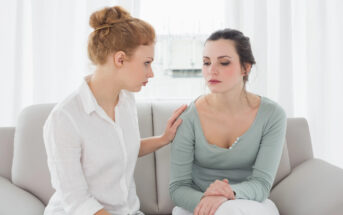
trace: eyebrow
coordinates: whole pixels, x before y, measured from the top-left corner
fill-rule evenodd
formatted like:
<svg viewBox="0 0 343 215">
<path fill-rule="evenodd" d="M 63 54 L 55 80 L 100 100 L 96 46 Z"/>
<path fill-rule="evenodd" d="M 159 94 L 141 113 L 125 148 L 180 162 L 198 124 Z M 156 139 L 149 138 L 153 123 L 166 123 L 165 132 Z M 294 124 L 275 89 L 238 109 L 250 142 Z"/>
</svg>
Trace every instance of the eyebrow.
<svg viewBox="0 0 343 215">
<path fill-rule="evenodd" d="M 217 57 L 218 59 L 225 58 L 226 57 L 231 58 L 231 57 L 227 55 L 225 55 Z M 203 58 L 209 58 L 209 59 L 211 58 L 207 56 L 203 56 Z"/>
<path fill-rule="evenodd" d="M 154 58 L 152 57 L 147 57 L 145 58 L 150 58 L 153 62 Z"/>
</svg>

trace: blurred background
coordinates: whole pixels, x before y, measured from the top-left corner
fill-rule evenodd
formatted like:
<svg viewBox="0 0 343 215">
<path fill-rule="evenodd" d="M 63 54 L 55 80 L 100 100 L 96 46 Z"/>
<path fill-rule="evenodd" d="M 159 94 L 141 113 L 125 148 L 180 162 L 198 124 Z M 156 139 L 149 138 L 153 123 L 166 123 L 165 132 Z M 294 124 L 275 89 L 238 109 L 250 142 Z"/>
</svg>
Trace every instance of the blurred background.
<svg viewBox="0 0 343 215">
<path fill-rule="evenodd" d="M 232 28 L 240 30 L 250 38 L 257 65 L 253 68 L 247 87 L 249 91 L 268 97 L 279 103 L 287 112 L 288 117 L 305 117 L 309 123 L 315 156 L 343 168 L 343 142 L 341 134 L 343 127 L 343 71 L 342 67 L 343 55 L 343 1 L 339 0 L 123 0 L 14 0 L 10 1 L 0 0 L 0 108 L 0 127 L 15 126 L 18 115 L 23 108 L 33 104 L 58 102 L 77 88 L 87 74 L 91 73 L 94 69 L 87 56 L 87 38 L 92 30 L 88 23 L 91 13 L 106 6 L 121 5 L 133 15 L 149 22 L 156 28 L 157 40 L 153 67 L 155 76 L 143 90 L 135 95 L 137 100 L 180 99 L 193 99 L 208 92 L 201 75 L 203 45 L 207 37 L 214 31 L 225 28 Z"/>
</svg>

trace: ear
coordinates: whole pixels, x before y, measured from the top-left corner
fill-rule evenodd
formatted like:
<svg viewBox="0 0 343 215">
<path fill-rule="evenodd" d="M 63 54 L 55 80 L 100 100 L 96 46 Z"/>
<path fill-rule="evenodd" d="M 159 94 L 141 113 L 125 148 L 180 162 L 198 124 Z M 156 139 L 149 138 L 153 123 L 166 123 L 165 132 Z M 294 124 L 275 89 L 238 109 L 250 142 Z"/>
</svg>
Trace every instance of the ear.
<svg viewBox="0 0 343 215">
<path fill-rule="evenodd" d="M 122 67 L 126 58 L 126 56 L 125 52 L 121 51 L 118 51 L 114 53 L 113 56 L 113 61 L 115 66 L 118 67 Z"/>
<path fill-rule="evenodd" d="M 245 63 L 242 67 L 242 72 L 243 76 L 245 76 L 249 75 L 252 65 L 248 63 Z"/>
</svg>

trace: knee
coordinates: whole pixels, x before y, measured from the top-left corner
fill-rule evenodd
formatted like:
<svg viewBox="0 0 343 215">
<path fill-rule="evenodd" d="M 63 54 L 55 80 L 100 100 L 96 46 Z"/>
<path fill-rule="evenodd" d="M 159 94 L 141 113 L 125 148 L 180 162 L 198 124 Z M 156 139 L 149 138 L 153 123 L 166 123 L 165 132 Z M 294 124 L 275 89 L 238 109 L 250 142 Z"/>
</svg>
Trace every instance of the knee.
<svg viewBox="0 0 343 215">
<path fill-rule="evenodd" d="M 192 215 L 192 212 L 190 212 L 180 207 L 176 206 L 175 206 L 172 211 L 172 215 Z"/>
<path fill-rule="evenodd" d="M 215 215 L 229 215 L 227 214 L 234 215 L 244 215 L 244 213 L 241 208 L 237 204 L 233 204 L 233 202 L 231 201 L 226 201 L 228 202 L 224 202 L 216 211 Z"/>
</svg>

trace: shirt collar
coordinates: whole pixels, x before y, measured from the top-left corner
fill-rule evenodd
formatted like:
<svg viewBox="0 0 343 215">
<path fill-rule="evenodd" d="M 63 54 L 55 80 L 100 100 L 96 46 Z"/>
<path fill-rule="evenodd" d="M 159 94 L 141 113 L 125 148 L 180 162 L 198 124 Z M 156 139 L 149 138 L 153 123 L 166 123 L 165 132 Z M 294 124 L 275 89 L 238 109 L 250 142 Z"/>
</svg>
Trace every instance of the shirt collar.
<svg viewBox="0 0 343 215">
<path fill-rule="evenodd" d="M 79 89 L 79 92 L 84 109 L 87 114 L 89 114 L 94 111 L 96 110 L 97 102 L 88 84 L 88 83 L 91 77 L 91 75 L 85 77 L 83 82 Z"/>
<path fill-rule="evenodd" d="M 85 77 L 83 82 L 79 89 L 79 92 L 84 109 L 87 114 L 89 114 L 96 110 L 99 106 L 88 84 L 89 81 L 91 77 L 91 75 L 89 75 Z M 119 94 L 119 98 L 117 106 L 120 106 L 124 104 L 128 100 L 130 100 L 128 95 L 127 94 L 126 90 L 121 90 Z"/>
</svg>

